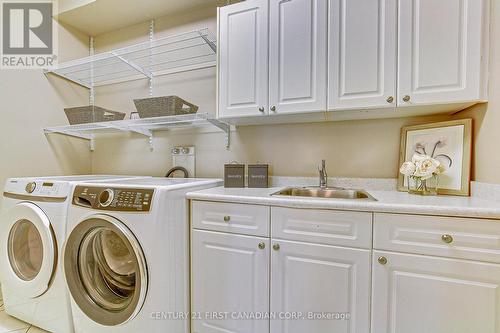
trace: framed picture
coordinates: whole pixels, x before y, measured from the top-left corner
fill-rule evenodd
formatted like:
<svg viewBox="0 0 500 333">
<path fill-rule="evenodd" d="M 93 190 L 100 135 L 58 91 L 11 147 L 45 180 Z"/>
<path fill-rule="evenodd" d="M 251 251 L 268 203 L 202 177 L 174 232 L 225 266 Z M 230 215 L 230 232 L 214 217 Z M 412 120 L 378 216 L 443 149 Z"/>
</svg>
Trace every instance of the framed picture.
<svg viewBox="0 0 500 333">
<path fill-rule="evenodd" d="M 439 194 L 468 196 L 470 193 L 470 178 L 471 162 L 472 140 L 472 119 L 457 120 L 430 124 L 402 127 L 399 165 L 406 161 L 411 161 L 412 157 L 415 153 L 427 155 L 436 159 L 443 164 L 446 170 L 439 177 Z M 401 174 L 399 174 L 398 183 L 398 190 L 403 191 L 407 191 L 407 179 Z"/>
</svg>

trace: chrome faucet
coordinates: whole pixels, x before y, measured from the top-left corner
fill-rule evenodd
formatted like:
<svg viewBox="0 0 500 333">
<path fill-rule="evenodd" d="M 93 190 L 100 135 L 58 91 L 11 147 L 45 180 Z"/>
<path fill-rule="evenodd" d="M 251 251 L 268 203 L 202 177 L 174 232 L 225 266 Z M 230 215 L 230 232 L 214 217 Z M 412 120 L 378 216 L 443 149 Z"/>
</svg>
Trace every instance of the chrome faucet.
<svg viewBox="0 0 500 333">
<path fill-rule="evenodd" d="M 326 169 L 326 161 L 324 160 L 321 161 L 321 166 L 318 166 L 319 174 L 319 187 L 322 188 L 326 188 L 327 186 L 328 177 Z"/>
</svg>

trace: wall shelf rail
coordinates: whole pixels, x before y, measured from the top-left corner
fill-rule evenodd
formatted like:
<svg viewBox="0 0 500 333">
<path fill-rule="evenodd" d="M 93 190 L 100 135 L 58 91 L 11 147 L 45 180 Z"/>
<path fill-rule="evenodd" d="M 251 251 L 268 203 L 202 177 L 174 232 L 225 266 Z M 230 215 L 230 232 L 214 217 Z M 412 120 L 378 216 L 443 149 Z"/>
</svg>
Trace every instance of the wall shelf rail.
<svg viewBox="0 0 500 333">
<path fill-rule="evenodd" d="M 151 40 L 141 43 L 75 60 L 60 64 L 56 67 L 48 69 L 46 73 L 54 74 L 89 89 L 96 87 L 144 78 L 152 80 L 154 77 L 186 71 L 216 66 L 216 39 L 207 27 L 202 29 Z"/>
<path fill-rule="evenodd" d="M 225 143 L 227 149 L 230 145 L 230 138 L 231 126 L 224 122 L 218 120 L 212 115 L 204 113 L 148 118 L 124 120 L 116 121 L 93 123 L 72 125 L 44 128 L 45 135 L 54 134 L 58 134 L 83 139 L 89 141 L 91 151 L 95 150 L 95 135 L 106 133 L 129 132 L 141 134 L 148 138 L 151 151 L 153 147 L 154 132 L 159 131 L 194 128 L 201 127 L 213 127 L 225 133 L 226 138 Z"/>
</svg>

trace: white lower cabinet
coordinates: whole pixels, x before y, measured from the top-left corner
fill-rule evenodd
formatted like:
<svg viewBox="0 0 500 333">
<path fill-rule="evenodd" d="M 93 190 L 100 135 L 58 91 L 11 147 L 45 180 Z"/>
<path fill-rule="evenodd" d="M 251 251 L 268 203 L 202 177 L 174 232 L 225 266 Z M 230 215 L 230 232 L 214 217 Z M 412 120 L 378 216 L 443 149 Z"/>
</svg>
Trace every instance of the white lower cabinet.
<svg viewBox="0 0 500 333">
<path fill-rule="evenodd" d="M 264 333 L 269 332 L 269 325 L 268 320 L 244 320 L 246 315 L 269 313 L 269 239 L 251 236 L 246 236 L 208 231 L 192 230 L 192 237 L 192 332 L 197 333 Z"/>
<path fill-rule="evenodd" d="M 192 307 L 195 317 L 192 325 L 194 333 L 469 333 L 500 333 L 500 265 L 498 256 L 500 221 L 463 218 L 339 211 L 272 207 L 259 213 L 257 209 L 230 207 L 221 203 L 213 202 L 207 205 L 192 204 Z M 263 238 L 256 235 L 239 235 L 234 231 L 250 233 L 242 228 L 227 228 L 228 232 L 213 230 L 197 230 L 197 225 L 206 228 L 219 228 L 218 224 L 200 223 L 207 220 L 208 212 L 220 212 L 234 216 L 246 216 L 257 225 L 267 225 L 270 216 L 271 228 L 260 228 Z M 240 316 L 266 317 L 258 319 L 245 318 Z"/>
<path fill-rule="evenodd" d="M 370 271 L 371 251 L 367 250 L 338 247 L 278 240 L 272 240 L 273 250 L 271 256 L 271 313 L 276 314 L 276 319 L 271 320 L 271 333 L 303 333 L 307 332 L 322 333 L 352 333 L 356 332 L 363 333 L 369 332 L 370 284 Z"/>
<path fill-rule="evenodd" d="M 490 333 L 500 333 L 500 265 L 473 261 L 379 251 L 373 251 L 373 280 L 372 333 Z"/>
</svg>

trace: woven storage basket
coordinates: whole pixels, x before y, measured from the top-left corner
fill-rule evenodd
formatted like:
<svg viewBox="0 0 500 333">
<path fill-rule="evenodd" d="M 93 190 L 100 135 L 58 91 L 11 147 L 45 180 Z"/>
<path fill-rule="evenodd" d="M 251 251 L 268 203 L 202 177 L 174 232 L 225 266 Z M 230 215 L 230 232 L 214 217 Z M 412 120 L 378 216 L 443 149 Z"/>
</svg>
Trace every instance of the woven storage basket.
<svg viewBox="0 0 500 333">
<path fill-rule="evenodd" d="M 96 106 L 82 106 L 84 107 L 65 108 L 64 110 L 69 121 L 70 125 L 76 124 L 80 124 L 89 123 L 110 121 L 119 120 L 123 120 L 126 114 L 121 112 L 112 111 Z"/>
<path fill-rule="evenodd" d="M 139 114 L 140 118 L 147 118 L 156 117 L 177 115 L 190 114 L 196 113 L 198 109 L 198 106 L 188 102 L 177 96 L 163 96 L 161 97 L 156 97 L 141 99 L 135 99 L 134 102 L 136 108 Z"/>
</svg>

